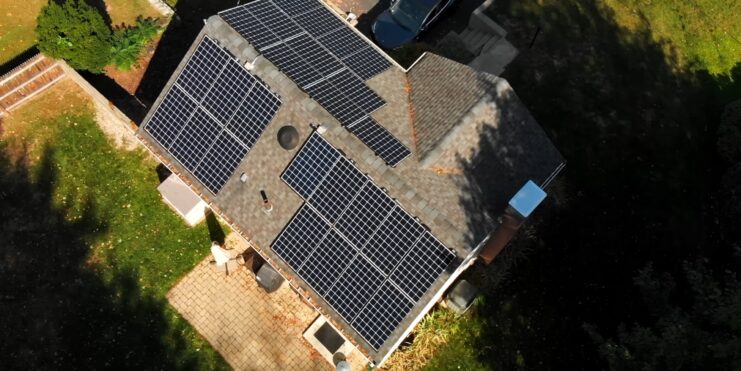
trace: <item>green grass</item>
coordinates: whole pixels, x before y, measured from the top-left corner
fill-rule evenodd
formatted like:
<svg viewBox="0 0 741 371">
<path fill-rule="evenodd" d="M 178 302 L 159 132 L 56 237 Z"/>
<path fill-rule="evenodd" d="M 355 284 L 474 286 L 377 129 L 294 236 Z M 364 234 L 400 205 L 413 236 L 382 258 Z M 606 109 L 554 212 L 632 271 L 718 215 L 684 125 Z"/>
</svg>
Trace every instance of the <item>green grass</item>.
<svg viewBox="0 0 741 371">
<path fill-rule="evenodd" d="M 80 262 L 71 261 L 80 268 L 62 279 L 89 281 L 87 296 L 105 299 L 100 318 L 96 318 L 97 309 L 83 306 L 78 312 L 90 313 L 92 323 L 99 323 L 103 334 L 110 333 L 117 342 L 141 344 L 159 349 L 153 359 L 139 361 L 156 365 L 166 364 L 170 367 L 204 369 L 229 369 L 223 360 L 166 301 L 165 295 L 174 284 L 208 254 L 211 235 L 205 222 L 191 229 L 163 203 L 156 189 L 159 182 L 155 171 L 156 163 L 142 150 L 127 152 L 114 148 L 98 127 L 93 114 L 87 105 L 73 103 L 56 114 L 40 111 L 38 100 L 12 114 L 20 120 L 8 122 L 2 143 L 6 153 L 17 156 L 20 148 L 25 148 L 31 188 L 48 190 L 50 215 L 59 214 L 60 219 L 51 230 L 63 230 L 83 224 L 83 233 L 74 233 L 78 241 L 58 241 L 72 252 L 78 244 L 90 249 Z M 141 328 L 151 328 L 150 346 L 142 339 Z M 60 91 L 42 97 L 48 100 Z M 75 277 L 88 277 L 91 271 L 96 279 Z M 136 346 L 130 352 L 136 357 Z"/>
<path fill-rule="evenodd" d="M 0 65 L 4 64 L 34 45 L 36 41 L 34 30 L 36 25 L 36 18 L 42 6 L 46 4 L 47 0 L 30 0 L 26 1 L 6 0 L 0 0 L 0 33 Z"/>
</svg>

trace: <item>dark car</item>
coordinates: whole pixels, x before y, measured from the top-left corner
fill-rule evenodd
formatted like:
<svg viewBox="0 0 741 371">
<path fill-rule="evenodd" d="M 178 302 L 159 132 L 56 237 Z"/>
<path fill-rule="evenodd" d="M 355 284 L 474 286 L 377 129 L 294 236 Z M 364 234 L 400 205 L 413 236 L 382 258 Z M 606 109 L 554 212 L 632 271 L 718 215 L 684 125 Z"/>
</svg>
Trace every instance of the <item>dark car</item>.
<svg viewBox="0 0 741 371">
<path fill-rule="evenodd" d="M 388 49 L 394 49 L 412 41 L 431 25 L 446 10 L 456 1 L 454 0 L 391 0 L 391 6 L 377 17 L 372 27 L 373 34 L 376 41 L 381 47 Z"/>
</svg>

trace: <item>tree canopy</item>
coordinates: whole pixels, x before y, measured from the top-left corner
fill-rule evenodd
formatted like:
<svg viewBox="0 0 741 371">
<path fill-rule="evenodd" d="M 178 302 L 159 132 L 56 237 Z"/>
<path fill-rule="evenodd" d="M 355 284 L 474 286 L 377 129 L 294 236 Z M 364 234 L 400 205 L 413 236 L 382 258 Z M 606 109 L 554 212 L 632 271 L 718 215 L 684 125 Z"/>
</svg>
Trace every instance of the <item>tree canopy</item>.
<svg viewBox="0 0 741 371">
<path fill-rule="evenodd" d="M 54 58 L 65 59 L 74 69 L 87 70 L 93 72 L 101 72 L 111 59 L 111 52 L 113 45 L 112 31 L 101 13 L 95 8 L 80 0 L 68 0 L 61 4 L 51 1 L 42 10 L 37 19 L 38 48 L 45 54 Z"/>
</svg>

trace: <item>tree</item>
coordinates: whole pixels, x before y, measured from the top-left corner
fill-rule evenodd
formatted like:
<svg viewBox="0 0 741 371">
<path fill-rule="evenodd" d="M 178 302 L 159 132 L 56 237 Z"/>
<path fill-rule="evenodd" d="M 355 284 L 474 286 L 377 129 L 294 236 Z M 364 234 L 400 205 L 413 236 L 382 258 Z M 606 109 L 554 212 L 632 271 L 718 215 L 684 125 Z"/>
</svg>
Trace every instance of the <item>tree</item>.
<svg viewBox="0 0 741 371">
<path fill-rule="evenodd" d="M 38 45 L 39 50 L 51 57 L 66 60 L 72 68 L 99 73 L 107 65 L 111 58 L 111 52 L 113 45 L 112 31 L 99 11 L 82 0 L 67 0 L 60 4 L 52 0 L 42 9 L 37 19 L 37 25 L 36 32 L 39 40 Z"/>
<path fill-rule="evenodd" d="M 155 19 L 138 17 L 135 26 L 123 26 L 115 30 L 113 35 L 114 41 L 114 45 L 111 57 L 111 63 L 121 70 L 128 70 L 135 66 L 145 46 L 159 34 L 162 28 Z"/>
<path fill-rule="evenodd" d="M 727 162 L 732 165 L 741 162 L 741 100 L 730 103 L 725 107 L 718 130 L 718 140 L 717 147 L 719 155 Z"/>
<path fill-rule="evenodd" d="M 718 280 L 706 266 L 706 261 L 693 264 L 685 263 L 684 267 L 686 290 L 680 291 L 673 277 L 667 274 L 657 276 L 650 265 L 641 270 L 634 280 L 641 293 L 649 313 L 656 321 L 650 326 L 635 325 L 629 329 L 622 324 L 618 329 L 618 340 L 604 339 L 592 326 L 584 326 L 598 345 L 600 354 L 607 360 L 611 370 L 741 370 L 741 282 L 732 271 L 725 271 L 723 280 Z"/>
</svg>

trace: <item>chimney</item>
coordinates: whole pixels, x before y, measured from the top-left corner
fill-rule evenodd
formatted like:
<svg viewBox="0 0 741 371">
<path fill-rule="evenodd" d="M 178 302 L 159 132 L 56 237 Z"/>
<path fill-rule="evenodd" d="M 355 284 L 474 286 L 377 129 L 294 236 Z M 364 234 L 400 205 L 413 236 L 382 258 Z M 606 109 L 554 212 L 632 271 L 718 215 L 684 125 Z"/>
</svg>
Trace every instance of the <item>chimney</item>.
<svg viewBox="0 0 741 371">
<path fill-rule="evenodd" d="M 499 225 L 490 235 L 486 245 L 479 254 L 486 264 L 490 264 L 501 252 L 516 234 L 525 221 L 544 199 L 547 195 L 543 190 L 532 181 L 528 181 L 515 195 L 509 202 L 509 207 L 507 207 L 502 217 Z"/>
</svg>

